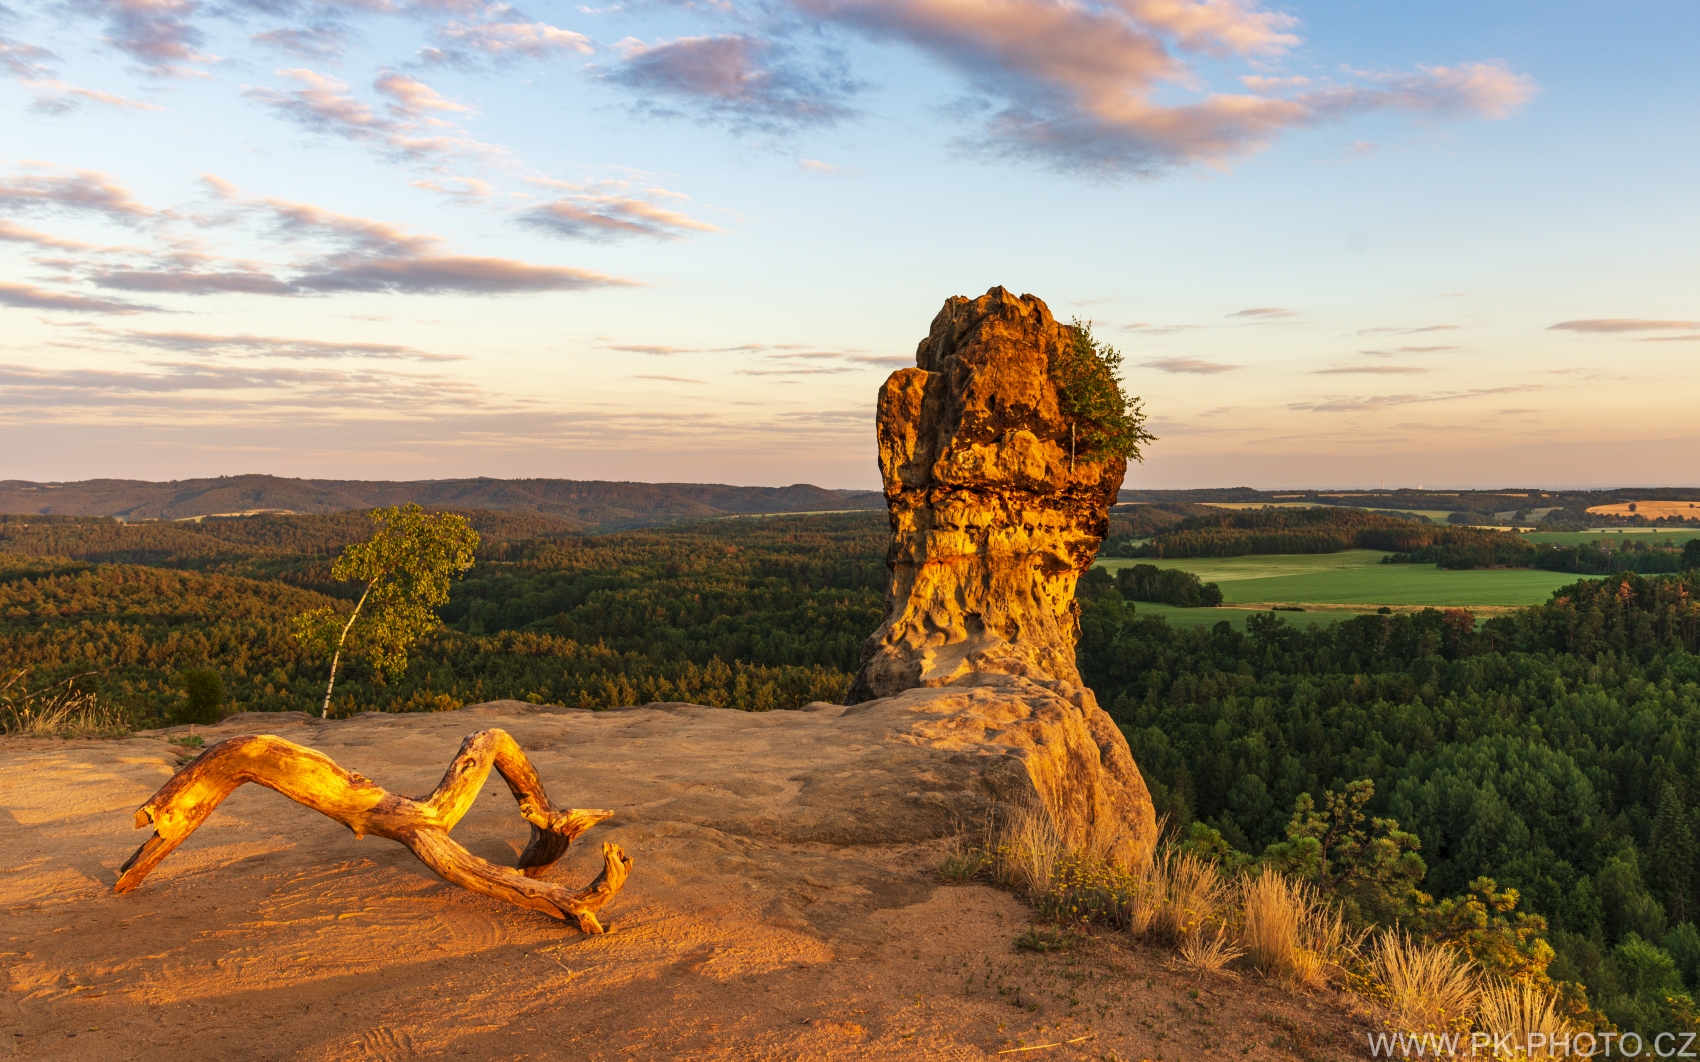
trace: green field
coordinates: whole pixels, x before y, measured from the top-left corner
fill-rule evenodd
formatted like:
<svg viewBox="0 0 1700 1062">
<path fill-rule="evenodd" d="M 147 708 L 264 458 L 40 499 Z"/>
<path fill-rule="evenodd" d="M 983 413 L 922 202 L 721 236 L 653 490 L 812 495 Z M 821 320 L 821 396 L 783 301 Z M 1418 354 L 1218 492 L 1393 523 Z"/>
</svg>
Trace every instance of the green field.
<svg viewBox="0 0 1700 1062">
<path fill-rule="evenodd" d="M 1216 582 L 1224 592 L 1225 604 L 1268 603 L 1462 607 L 1477 606 L 1521 606 L 1545 601 L 1555 589 L 1577 581 L 1576 575 L 1527 569 L 1444 571 L 1433 565 L 1380 563 L 1383 551 L 1354 550 L 1330 554 L 1255 556 L 1170 560 L 1107 558 L 1098 563 L 1111 571 L 1134 564 L 1147 563 L 1194 572 L 1205 582 Z M 1177 609 L 1181 612 L 1211 611 Z"/>
</svg>

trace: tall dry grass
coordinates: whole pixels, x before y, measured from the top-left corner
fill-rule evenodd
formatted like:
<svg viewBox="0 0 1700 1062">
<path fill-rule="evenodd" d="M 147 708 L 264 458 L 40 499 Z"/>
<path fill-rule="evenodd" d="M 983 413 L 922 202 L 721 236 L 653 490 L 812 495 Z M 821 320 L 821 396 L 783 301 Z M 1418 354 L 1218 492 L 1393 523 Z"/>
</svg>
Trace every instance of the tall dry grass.
<svg viewBox="0 0 1700 1062">
<path fill-rule="evenodd" d="M 1351 929 L 1339 910 L 1312 886 L 1269 868 L 1243 879 L 1204 858 L 1171 845 L 1162 847 L 1147 866 L 1128 868 L 1068 844 L 1043 805 L 1036 801 L 1011 808 L 986 826 L 981 847 L 969 844 L 964 833 L 951 843 L 939 870 L 952 880 L 966 880 L 984 873 L 1031 898 L 1038 918 L 1064 924 L 1087 922 L 1114 925 L 1172 950 L 1180 965 L 1195 971 L 1234 977 L 1233 967 L 1241 958 L 1267 978 L 1294 988 L 1324 988 L 1333 980 L 1382 1001 L 1389 1012 L 1389 1024 L 1406 1033 L 1446 1033 L 1474 1028 L 1521 1043 L 1563 1035 L 1568 1026 L 1551 994 L 1540 988 L 1503 982 L 1482 983 L 1479 970 L 1459 948 L 1423 942 L 1398 931 L 1381 931 L 1367 947 L 1368 931 Z"/>
<path fill-rule="evenodd" d="M 1418 941 L 1403 933 L 1389 930 L 1380 934 L 1371 950 L 1369 966 L 1372 974 L 1386 991 L 1388 1007 L 1400 1031 L 1408 1033 L 1443 1032 L 1467 1028 L 1476 1013 L 1479 991 L 1473 962 L 1452 947 Z"/>
<path fill-rule="evenodd" d="M 130 731 L 126 717 L 120 709 L 102 700 L 95 694 L 58 687 L 27 693 L 20 690 L 28 670 L 19 670 L 0 678 L 0 733 L 36 737 L 105 737 L 122 736 Z"/>
<path fill-rule="evenodd" d="M 1521 1045 L 1541 1043 L 1569 1042 L 1572 1038 L 1567 1020 L 1560 1014 L 1555 997 L 1543 988 L 1528 984 L 1495 979 L 1486 983 L 1481 989 L 1476 1024 L 1480 1030 L 1506 1042 Z M 1545 1056 L 1556 1061 L 1574 1056 L 1550 1051 Z"/>
<path fill-rule="evenodd" d="M 1023 803 L 1012 807 L 993 831 L 992 876 L 1001 884 L 1018 889 L 1037 899 L 1051 892 L 1059 864 L 1067 854 L 1067 849 L 1047 809 L 1035 803 Z"/>
<path fill-rule="evenodd" d="M 1322 900 L 1311 887 L 1268 869 L 1243 883 L 1239 894 L 1242 914 L 1241 942 L 1259 971 L 1268 977 L 1304 987 L 1320 987 L 1356 956 L 1363 936 L 1350 930 L 1340 912 Z"/>
<path fill-rule="evenodd" d="M 1215 865 L 1190 853 L 1171 850 L 1159 855 L 1153 862 L 1151 878 L 1162 897 L 1150 927 L 1153 934 L 1177 946 L 1198 939 L 1205 931 L 1226 923 L 1232 894 L 1229 884 Z"/>
</svg>

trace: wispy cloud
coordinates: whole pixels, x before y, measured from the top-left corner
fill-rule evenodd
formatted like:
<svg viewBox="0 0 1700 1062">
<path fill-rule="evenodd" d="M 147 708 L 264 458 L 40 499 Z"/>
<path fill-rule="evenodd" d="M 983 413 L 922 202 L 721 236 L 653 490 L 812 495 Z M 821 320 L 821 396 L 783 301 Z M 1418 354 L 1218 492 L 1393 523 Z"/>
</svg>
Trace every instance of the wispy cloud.
<svg viewBox="0 0 1700 1062">
<path fill-rule="evenodd" d="M 307 27 L 282 27 L 254 34 L 249 38 L 252 43 L 273 48 L 303 60 L 333 61 L 341 57 L 348 45 L 347 33 L 339 26 L 326 24 Z"/>
<path fill-rule="evenodd" d="M 1122 330 L 1147 335 L 1166 335 L 1181 331 L 1196 329 L 1197 325 L 1176 324 L 1162 325 L 1145 322 L 1138 322 L 1122 326 Z"/>
<path fill-rule="evenodd" d="M 624 57 L 619 66 L 605 75 L 609 80 L 635 90 L 653 113 L 674 113 L 661 99 L 725 120 L 733 126 L 771 129 L 836 122 L 851 113 L 846 103 L 859 86 L 841 72 L 825 66 L 807 70 L 787 45 L 743 34 L 684 38 L 647 44 L 631 37 L 619 43 Z"/>
<path fill-rule="evenodd" d="M 157 212 L 139 202 L 114 178 L 98 171 L 61 169 L 28 163 L 21 172 L 11 176 L 0 176 L 0 208 L 13 212 L 46 212 L 55 211 L 103 214 L 112 219 L 131 222 L 152 217 Z"/>
<path fill-rule="evenodd" d="M 706 384 L 703 380 L 678 376 L 658 374 L 635 374 L 630 378 L 694 384 Z"/>
<path fill-rule="evenodd" d="M 121 109 L 158 111 L 164 109 L 156 105 L 140 102 L 112 92 L 88 88 L 69 83 L 58 77 L 47 61 L 58 58 L 53 53 L 39 47 L 0 36 L 0 70 L 13 76 L 34 98 L 31 109 L 38 113 L 58 115 L 77 110 L 84 102 Z"/>
<path fill-rule="evenodd" d="M 913 355 L 878 355 L 851 354 L 842 356 L 848 361 L 855 363 L 879 367 L 889 367 L 893 368 L 914 367 L 916 359 Z"/>
<path fill-rule="evenodd" d="M 1229 318 L 1245 318 L 1263 320 L 1284 318 L 1296 316 L 1298 311 L 1280 307 L 1256 307 L 1233 312 L 1225 316 Z"/>
<path fill-rule="evenodd" d="M 1244 367 L 1236 364 L 1221 363 L 1193 358 L 1174 357 L 1149 360 L 1141 363 L 1145 367 L 1168 373 L 1210 375 L 1232 371 Z"/>
<path fill-rule="evenodd" d="M 1589 319 L 1565 321 L 1549 326 L 1547 330 L 1561 330 L 1586 333 L 1618 333 L 1642 331 L 1665 331 L 1700 330 L 1700 321 L 1688 320 L 1614 319 Z"/>
<path fill-rule="evenodd" d="M 1459 401 L 1479 397 L 1546 390 L 1542 384 L 1524 384 L 1498 387 L 1427 393 L 1408 393 L 1388 395 L 1353 397 L 1333 397 L 1311 401 L 1291 402 L 1287 408 L 1296 411 L 1319 412 L 1373 412 L 1406 405 Z"/>
<path fill-rule="evenodd" d="M 446 47 L 426 49 L 422 54 L 427 61 L 464 61 L 469 52 L 496 59 L 523 58 L 541 60 L 567 55 L 588 55 L 594 51 L 594 44 L 588 36 L 540 21 L 526 21 L 511 7 L 492 8 L 492 18 L 478 22 L 451 22 L 439 28 L 438 33 Z"/>
<path fill-rule="evenodd" d="M 164 421 L 176 416 L 182 408 L 197 408 L 226 417 L 231 413 L 231 392 L 261 392 L 267 415 L 275 415 L 280 401 L 318 416 L 351 410 L 391 410 L 401 398 L 416 409 L 448 403 L 459 411 L 485 404 L 477 385 L 442 375 L 371 370 L 234 365 L 200 362 L 160 362 L 148 366 L 148 371 L 50 367 L 0 363 L 0 394 L 11 407 L 41 405 L 63 412 L 79 406 L 129 410 L 145 420 Z M 163 395 L 193 399 L 197 393 L 220 396 L 212 403 L 198 406 L 160 405 Z"/>
<path fill-rule="evenodd" d="M 90 297 L 76 294 L 55 292 L 20 283 L 0 282 L 0 304 L 19 308 L 53 310 L 83 313 L 126 315 L 149 311 L 157 308 L 124 301 Z"/>
<path fill-rule="evenodd" d="M 276 71 L 301 86 L 290 91 L 258 86 L 245 89 L 244 95 L 312 131 L 371 145 L 398 159 L 416 161 L 449 157 L 493 157 L 503 153 L 499 147 L 478 141 L 441 115 L 467 113 L 472 109 L 443 97 L 420 79 L 393 72 L 382 73 L 373 83 L 374 92 L 389 98 L 382 112 L 351 94 L 348 83 L 303 67 Z"/>
<path fill-rule="evenodd" d="M 451 253 L 442 238 L 385 222 L 338 213 L 312 204 L 272 198 L 248 198 L 226 182 L 209 175 L 202 181 L 219 201 L 219 211 L 192 219 L 207 228 L 247 224 L 295 252 L 288 266 L 225 259 L 191 239 L 166 234 L 183 216 L 154 210 L 135 200 L 121 184 L 99 172 L 38 169 L 0 177 L 0 210 L 91 213 L 131 223 L 147 223 L 162 245 L 153 250 L 81 247 L 7 222 L 1 238 L 84 253 L 84 260 L 65 263 L 95 285 L 112 290 L 196 295 L 235 294 L 290 296 L 352 292 L 483 295 L 576 290 L 608 286 L 631 286 L 634 282 L 589 270 Z M 98 312 L 135 312 L 145 307 L 15 285 L 9 297 L 17 304 Z"/>
<path fill-rule="evenodd" d="M 1407 375 L 1428 373 L 1430 369 L 1414 366 L 1366 365 L 1351 367 L 1340 367 L 1311 371 L 1312 375 L 1334 375 L 1357 374 L 1380 375 Z"/>
<path fill-rule="evenodd" d="M 724 230 L 661 204 L 686 197 L 660 188 L 633 189 L 629 181 L 607 181 L 576 185 L 552 181 L 537 182 L 570 190 L 570 194 L 522 211 L 518 216 L 522 223 L 550 234 L 571 238 L 600 241 L 631 237 L 678 239 L 692 232 L 718 233 Z"/>
<path fill-rule="evenodd" d="M 147 73 L 158 77 L 181 78 L 207 76 L 198 66 L 217 61 L 216 57 L 199 52 L 206 35 L 189 22 L 200 6 L 193 0 L 72 0 L 73 7 L 106 20 L 106 42 L 139 62 Z"/>
<path fill-rule="evenodd" d="M 794 376 L 835 375 L 855 371 L 851 366 L 841 366 L 798 365 L 798 366 L 752 367 L 735 370 L 738 375 L 759 376 Z"/>
<path fill-rule="evenodd" d="M 1368 349 L 1358 351 L 1359 355 L 1382 358 L 1395 357 L 1412 354 L 1422 354 L 1446 352 L 1460 349 L 1456 346 L 1444 345 L 1401 345 L 1390 350 Z"/>
<path fill-rule="evenodd" d="M 654 356 L 669 356 L 688 353 L 698 353 L 700 348 L 685 348 L 657 345 L 611 345 L 601 348 L 618 352 L 642 354 Z"/>
<path fill-rule="evenodd" d="M 115 335 L 126 343 L 188 354 L 219 354 L 249 357 L 272 357 L 301 360 L 356 358 L 439 362 L 465 360 L 463 356 L 427 353 L 412 347 L 392 344 L 326 341 L 241 334 L 223 335 L 183 332 L 165 332 L 125 331 Z"/>
<path fill-rule="evenodd" d="M 1359 330 L 1356 334 L 1360 336 L 1375 335 L 1410 335 L 1441 331 L 1453 331 L 1458 330 L 1460 326 L 1454 325 L 1430 325 L 1432 326 L 1412 327 L 1388 326 L 1367 328 Z"/>
<path fill-rule="evenodd" d="M 1254 0 L 1211 0 L 1197 4 L 1172 0 L 1126 0 L 1113 4 L 1064 4 L 1049 0 L 1003 0 L 994 4 L 971 4 L 957 0 L 792 0 L 795 6 L 815 18 L 837 22 L 876 40 L 902 40 L 960 72 L 975 88 L 976 103 L 963 109 L 984 116 L 979 146 L 995 154 L 1031 158 L 1062 169 L 1112 174 L 1149 174 L 1193 163 L 1220 165 L 1264 146 L 1289 130 L 1379 110 L 1403 110 L 1439 117 L 1505 117 L 1534 91 L 1530 80 L 1493 61 L 1388 73 L 1354 71 L 1350 84 L 1257 84 L 1258 93 L 1207 93 L 1189 102 L 1167 103 L 1164 90 L 1193 88 L 1202 80 L 1185 53 L 1200 57 L 1256 59 L 1276 56 L 1298 44 L 1292 16 L 1261 9 Z"/>
<path fill-rule="evenodd" d="M 83 242 L 64 238 L 26 228 L 10 221 L 0 219 L 0 241 L 30 244 L 44 249 L 67 250 L 96 250 L 94 246 Z"/>
</svg>

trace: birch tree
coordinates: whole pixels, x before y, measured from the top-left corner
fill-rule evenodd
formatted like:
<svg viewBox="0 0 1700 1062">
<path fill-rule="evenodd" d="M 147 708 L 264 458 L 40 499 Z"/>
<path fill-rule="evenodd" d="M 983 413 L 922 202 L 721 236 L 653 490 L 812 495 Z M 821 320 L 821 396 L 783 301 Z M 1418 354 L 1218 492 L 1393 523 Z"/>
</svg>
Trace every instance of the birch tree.
<svg viewBox="0 0 1700 1062">
<path fill-rule="evenodd" d="M 448 602 L 450 579 L 473 566 L 479 537 L 463 516 L 447 513 L 430 514 L 417 504 L 374 509 L 369 516 L 377 527 L 371 539 L 347 546 L 332 567 L 332 577 L 339 582 L 362 582 L 362 595 L 346 618 L 327 606 L 297 616 L 295 637 L 307 650 L 330 655 L 330 673 L 321 715 L 327 719 L 338 669 L 344 655 L 364 655 L 375 668 L 389 677 L 405 672 L 409 647 L 442 625 L 434 609 Z"/>
</svg>

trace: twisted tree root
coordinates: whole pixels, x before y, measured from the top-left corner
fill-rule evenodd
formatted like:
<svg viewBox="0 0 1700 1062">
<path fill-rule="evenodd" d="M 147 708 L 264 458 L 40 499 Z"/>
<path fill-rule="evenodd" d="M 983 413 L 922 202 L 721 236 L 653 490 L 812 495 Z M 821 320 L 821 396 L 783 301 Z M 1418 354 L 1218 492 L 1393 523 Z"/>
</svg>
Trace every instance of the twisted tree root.
<svg viewBox="0 0 1700 1062">
<path fill-rule="evenodd" d="M 372 834 L 401 842 L 445 881 L 561 919 L 574 921 L 586 933 L 604 933 L 595 913 L 618 893 L 630 872 L 632 861 L 617 844 L 603 843 L 604 869 L 591 884 L 576 892 L 537 878 L 585 831 L 614 813 L 608 810 L 553 809 L 529 760 L 507 732 L 496 728 L 468 736 L 433 794 L 416 800 L 391 794 L 359 774 L 345 771 L 324 754 L 268 734 L 232 738 L 211 747 L 168 782 L 136 812 L 135 827 L 154 826 L 155 834 L 126 861 L 113 891 L 126 894 L 204 822 L 223 799 L 242 784 L 252 782 L 274 790 L 349 827 L 358 836 Z M 448 835 L 470 808 L 493 766 L 506 781 L 533 833 L 515 871 L 474 856 Z"/>
</svg>

